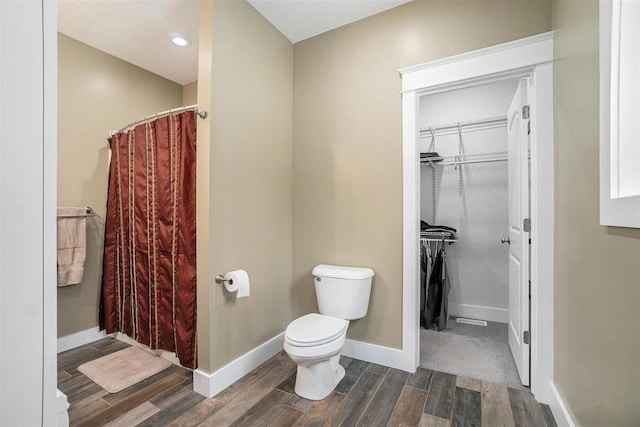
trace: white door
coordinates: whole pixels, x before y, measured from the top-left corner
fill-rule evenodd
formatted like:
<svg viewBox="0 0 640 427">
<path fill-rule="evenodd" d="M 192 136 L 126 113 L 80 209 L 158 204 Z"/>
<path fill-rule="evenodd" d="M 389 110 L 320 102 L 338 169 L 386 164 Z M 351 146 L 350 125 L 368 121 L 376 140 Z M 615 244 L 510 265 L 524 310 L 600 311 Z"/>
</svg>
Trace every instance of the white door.
<svg viewBox="0 0 640 427">
<path fill-rule="evenodd" d="M 522 384 L 529 386 L 530 380 L 529 309 L 529 232 L 525 231 L 524 221 L 529 218 L 529 142 L 528 127 L 529 123 L 528 114 L 524 109 L 528 104 L 528 78 L 520 80 L 515 94 L 508 112 L 508 166 L 509 234 L 508 238 L 509 248 L 509 329 L 508 340 Z"/>
</svg>

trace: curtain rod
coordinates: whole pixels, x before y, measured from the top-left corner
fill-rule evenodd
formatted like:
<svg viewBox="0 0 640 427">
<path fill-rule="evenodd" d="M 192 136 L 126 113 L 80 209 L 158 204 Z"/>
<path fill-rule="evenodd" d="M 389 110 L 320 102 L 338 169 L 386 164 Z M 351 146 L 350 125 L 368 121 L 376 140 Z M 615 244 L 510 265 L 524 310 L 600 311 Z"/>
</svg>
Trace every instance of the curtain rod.
<svg viewBox="0 0 640 427">
<path fill-rule="evenodd" d="M 118 130 L 111 130 L 109 133 L 109 137 L 110 137 L 117 133 L 121 133 L 131 127 L 139 124 L 144 123 L 150 120 L 160 118 L 171 114 L 185 111 L 194 110 L 195 112 L 200 118 L 205 119 L 208 115 L 206 111 L 200 111 L 196 103 L 194 105 L 179 107 L 160 112 L 143 118 L 139 120 L 130 123 Z"/>
</svg>

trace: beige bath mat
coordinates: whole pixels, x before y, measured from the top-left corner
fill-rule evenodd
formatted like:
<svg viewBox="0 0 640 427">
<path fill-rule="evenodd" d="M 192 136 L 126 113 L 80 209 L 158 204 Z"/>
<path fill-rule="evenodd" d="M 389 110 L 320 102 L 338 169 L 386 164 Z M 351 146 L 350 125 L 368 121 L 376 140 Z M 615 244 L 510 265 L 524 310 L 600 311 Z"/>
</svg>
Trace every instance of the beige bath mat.
<svg viewBox="0 0 640 427">
<path fill-rule="evenodd" d="M 116 393 L 168 368 L 172 363 L 154 355 L 137 347 L 130 347 L 86 363 L 78 367 L 78 370 L 110 393 Z"/>
</svg>

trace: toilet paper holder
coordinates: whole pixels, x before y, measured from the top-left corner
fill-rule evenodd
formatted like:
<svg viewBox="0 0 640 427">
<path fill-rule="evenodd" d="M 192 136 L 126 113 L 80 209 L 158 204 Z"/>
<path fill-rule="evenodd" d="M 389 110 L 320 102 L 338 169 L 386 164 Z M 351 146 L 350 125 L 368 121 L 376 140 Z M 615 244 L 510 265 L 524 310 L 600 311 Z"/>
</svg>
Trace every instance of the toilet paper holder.
<svg viewBox="0 0 640 427">
<path fill-rule="evenodd" d="M 229 284 L 233 284 L 233 280 L 231 279 L 226 279 L 224 276 L 224 275 L 219 274 L 215 276 L 215 282 L 219 284 L 222 284 L 226 282 L 229 282 Z"/>
<path fill-rule="evenodd" d="M 245 270 L 239 269 L 240 270 L 230 271 L 223 275 L 219 274 L 215 276 L 216 283 L 223 284 L 225 290 L 231 294 L 235 294 L 237 298 L 242 298 L 250 296 L 250 282 L 248 274 Z"/>
</svg>

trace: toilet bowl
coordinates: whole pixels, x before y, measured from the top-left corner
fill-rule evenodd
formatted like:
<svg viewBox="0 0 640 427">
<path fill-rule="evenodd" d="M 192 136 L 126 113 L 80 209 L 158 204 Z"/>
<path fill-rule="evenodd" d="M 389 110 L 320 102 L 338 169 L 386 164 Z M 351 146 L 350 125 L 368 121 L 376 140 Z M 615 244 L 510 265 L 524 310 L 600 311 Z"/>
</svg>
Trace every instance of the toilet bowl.
<svg viewBox="0 0 640 427">
<path fill-rule="evenodd" d="M 292 360 L 298 365 L 295 389 L 296 394 L 311 400 L 321 400 L 328 396 L 345 375 L 345 370 L 339 363 L 340 353 L 345 342 L 348 324 L 346 320 L 314 313 L 310 313 L 295 320 L 286 328 L 284 349 Z"/>
<path fill-rule="evenodd" d="M 364 268 L 318 265 L 313 272 L 320 314 L 311 313 L 296 319 L 288 325 L 285 334 L 284 349 L 293 361 L 298 365 L 295 389 L 296 394 L 309 400 L 322 400 L 330 394 L 345 375 L 345 370 L 339 363 L 340 354 L 345 342 L 349 320 L 363 317 L 367 312 L 373 273 L 372 269 Z"/>
</svg>

